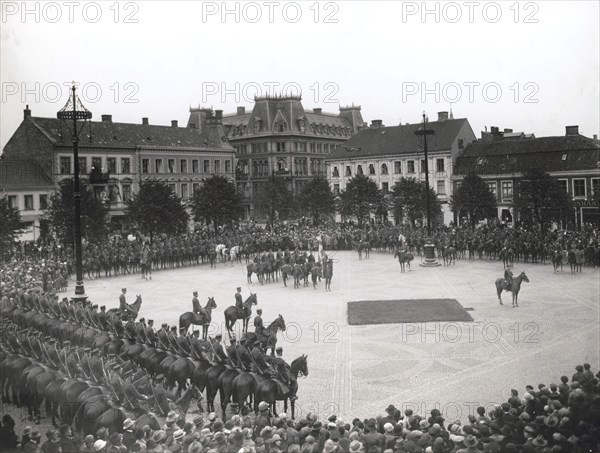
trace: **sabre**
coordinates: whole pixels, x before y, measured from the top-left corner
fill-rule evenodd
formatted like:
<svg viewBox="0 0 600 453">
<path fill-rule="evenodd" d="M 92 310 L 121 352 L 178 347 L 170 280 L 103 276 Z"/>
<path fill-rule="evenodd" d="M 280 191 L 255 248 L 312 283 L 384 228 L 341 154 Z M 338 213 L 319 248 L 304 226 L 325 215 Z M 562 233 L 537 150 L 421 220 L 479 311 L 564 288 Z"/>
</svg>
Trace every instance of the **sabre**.
<svg viewBox="0 0 600 453">
<path fill-rule="evenodd" d="M 58 358 L 61 365 L 62 366 L 65 368 L 66 372 L 66 374 L 70 377 L 68 378 L 72 378 L 72 377 L 68 368 L 65 363 L 62 362 L 62 361 L 55 342 L 54 346 L 55 350 L 57 353 Z"/>
<path fill-rule="evenodd" d="M 87 374 L 82 366 L 81 368 L 82 372 L 86 379 L 86 380 L 90 380 L 89 376 Z M 81 364 L 82 362 L 82 361 L 80 357 L 77 348 L 75 351 L 78 359 Z"/>
</svg>

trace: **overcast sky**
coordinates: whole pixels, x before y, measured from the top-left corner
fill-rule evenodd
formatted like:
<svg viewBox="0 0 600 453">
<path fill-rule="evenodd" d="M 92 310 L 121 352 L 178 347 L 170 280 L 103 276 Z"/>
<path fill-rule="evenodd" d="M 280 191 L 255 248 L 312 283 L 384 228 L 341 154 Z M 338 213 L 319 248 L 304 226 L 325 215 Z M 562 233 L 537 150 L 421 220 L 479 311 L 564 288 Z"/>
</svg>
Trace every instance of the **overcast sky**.
<svg viewBox="0 0 600 453">
<path fill-rule="evenodd" d="M 323 111 L 337 113 L 339 105 L 360 104 L 364 120 L 382 119 L 387 126 L 419 121 L 424 110 L 432 120 L 451 107 L 455 118 L 468 118 L 478 138 L 483 127 L 498 126 L 543 136 L 564 134 L 565 125 L 580 125 L 580 133 L 590 137 L 599 130 L 599 2 L 551 1 L 525 2 L 377 2 L 373 1 L 229 2 L 20 2 L 2 1 L 1 60 L 2 93 L 0 143 L 3 148 L 22 120 L 24 104 L 29 104 L 34 116 L 54 117 L 67 100 L 68 89 L 64 84 L 74 80 L 81 84 L 82 101 L 98 121 L 101 114 L 113 114 L 113 121 L 139 123 L 148 116 L 151 124 L 169 124 L 174 118 L 185 126 L 190 106 L 202 105 L 232 113 L 239 104 L 252 108 L 254 94 L 280 93 L 284 87 L 292 95 L 301 90 L 304 108 L 322 107 Z"/>
</svg>

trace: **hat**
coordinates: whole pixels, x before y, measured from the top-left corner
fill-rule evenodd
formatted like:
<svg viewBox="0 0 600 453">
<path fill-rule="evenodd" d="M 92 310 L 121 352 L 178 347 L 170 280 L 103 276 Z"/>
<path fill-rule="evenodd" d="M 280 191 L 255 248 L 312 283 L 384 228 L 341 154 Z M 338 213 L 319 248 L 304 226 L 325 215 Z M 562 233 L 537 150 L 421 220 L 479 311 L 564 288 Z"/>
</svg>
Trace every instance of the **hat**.
<svg viewBox="0 0 600 453">
<path fill-rule="evenodd" d="M 194 296 L 197 296 L 198 294 L 197 290 L 196 292 L 195 290 L 193 293 Z"/>
<path fill-rule="evenodd" d="M 226 441 L 225 436 L 223 432 L 218 432 L 214 434 L 214 436 L 213 440 L 218 443 L 225 443 Z"/>
<path fill-rule="evenodd" d="M 331 453 L 336 450 L 336 446 L 334 443 L 331 439 L 327 439 L 329 440 L 326 440 L 324 446 L 324 450 L 322 450 L 326 453 Z"/>
<path fill-rule="evenodd" d="M 271 439 L 272 442 L 280 441 L 282 440 L 280 436 L 278 434 L 274 434 Z"/>
<path fill-rule="evenodd" d="M 22 436 L 26 436 L 31 434 L 32 430 L 32 427 L 30 426 L 25 426 L 22 432 Z"/>
<path fill-rule="evenodd" d="M 160 382 L 160 381 L 164 380 L 164 375 L 162 374 L 160 374 L 155 378 L 156 382 Z"/>
<path fill-rule="evenodd" d="M 426 420 L 421 420 L 419 424 L 419 429 L 423 430 L 428 428 L 430 425 L 428 421 Z"/>
<path fill-rule="evenodd" d="M 115 432 L 111 434 L 109 438 L 109 442 L 114 445 L 118 443 L 122 440 L 122 434 Z"/>
<path fill-rule="evenodd" d="M 165 431 L 161 430 L 157 430 L 159 431 L 154 432 L 152 436 L 152 440 L 157 443 L 158 443 L 165 439 L 166 435 Z"/>
<path fill-rule="evenodd" d="M 171 328 L 170 328 L 172 331 L 176 331 L 177 327 L 178 326 L 171 326 Z"/>
<path fill-rule="evenodd" d="M 33 439 L 40 439 L 41 437 L 41 435 L 38 430 L 32 430 L 31 435 L 30 433 L 30 438 Z M 92 437 L 92 441 L 94 440 L 93 436 L 90 437 Z"/>
<path fill-rule="evenodd" d="M 96 434 L 96 438 L 102 438 L 108 435 L 108 430 L 104 427 L 102 427 L 98 429 Z"/>
<path fill-rule="evenodd" d="M 145 322 L 145 318 L 140 318 L 139 321 L 141 323 Z"/>
<path fill-rule="evenodd" d="M 203 421 L 203 417 L 201 416 L 197 416 L 193 419 L 193 423 L 195 426 L 199 426 L 202 425 Z"/>
<path fill-rule="evenodd" d="M 544 438 L 542 435 L 538 435 L 531 443 L 537 447 L 545 447 L 548 443 Z"/>
<path fill-rule="evenodd" d="M 468 435 L 464 441 L 464 442 L 467 447 L 473 447 L 477 446 L 478 442 L 476 438 L 472 435 Z"/>
<path fill-rule="evenodd" d="M 178 429 L 173 433 L 173 437 L 175 440 L 179 440 L 183 438 L 185 433 L 182 429 Z"/>
<path fill-rule="evenodd" d="M 130 418 L 128 418 L 124 421 L 123 425 L 123 429 L 128 429 L 134 425 L 134 421 Z"/>
<path fill-rule="evenodd" d="M 236 289 L 237 291 L 241 291 L 241 287 L 237 287 Z"/>
<path fill-rule="evenodd" d="M 262 309 L 257 309 L 257 314 L 262 314 Z"/>
<path fill-rule="evenodd" d="M 263 411 L 268 409 L 269 407 L 268 403 L 264 401 L 261 401 L 258 406 L 259 411 Z"/>
<path fill-rule="evenodd" d="M 208 420 L 210 421 L 214 421 L 216 418 L 216 413 L 214 412 L 212 412 L 208 414 Z"/>
<path fill-rule="evenodd" d="M 387 422 L 389 423 L 385 423 L 383 427 L 384 429 L 384 431 L 389 432 L 393 431 L 394 426 L 391 423 Z"/>
<path fill-rule="evenodd" d="M 103 449 L 106 446 L 107 442 L 101 439 L 100 439 L 96 441 L 95 441 L 93 445 L 94 451 L 99 451 Z"/>
<path fill-rule="evenodd" d="M 391 414 L 393 414 L 396 410 L 395 406 L 392 404 L 391 404 L 385 409 L 386 413 Z"/>
<path fill-rule="evenodd" d="M 353 452 L 358 452 L 362 447 L 362 443 L 357 440 L 353 440 L 350 444 L 350 451 Z"/>
<path fill-rule="evenodd" d="M 166 418 L 166 422 L 169 423 L 174 423 L 177 419 L 177 415 L 174 411 L 170 411 L 167 416 Z"/>
<path fill-rule="evenodd" d="M 313 424 L 312 429 L 314 431 L 316 431 L 321 429 L 322 427 L 322 423 L 319 421 L 317 421 Z"/>
<path fill-rule="evenodd" d="M 576 368 L 577 371 L 582 372 L 583 370 L 583 366 L 579 365 L 577 365 Z"/>
</svg>

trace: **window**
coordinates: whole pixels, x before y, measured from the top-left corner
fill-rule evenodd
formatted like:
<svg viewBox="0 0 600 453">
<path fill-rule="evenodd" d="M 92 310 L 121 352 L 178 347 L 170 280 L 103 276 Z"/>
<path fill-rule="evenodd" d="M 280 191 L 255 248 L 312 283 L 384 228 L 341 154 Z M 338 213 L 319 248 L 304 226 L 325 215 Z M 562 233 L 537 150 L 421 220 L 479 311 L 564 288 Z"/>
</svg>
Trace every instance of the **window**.
<svg viewBox="0 0 600 453">
<path fill-rule="evenodd" d="M 504 200 L 508 199 L 512 199 L 513 195 L 513 185 L 512 181 L 502 181 L 502 199 Z"/>
<path fill-rule="evenodd" d="M 100 171 L 102 171 L 102 158 L 100 157 L 92 157 L 92 168 L 94 168 Z M 84 169 L 85 167 L 85 162 L 84 164 Z M 84 171 L 86 170 L 81 170 Z"/>
<path fill-rule="evenodd" d="M 409 160 L 407 163 L 407 171 L 410 175 L 411 174 L 415 173 L 414 162 L 413 160 Z"/>
<path fill-rule="evenodd" d="M 381 174 L 386 175 L 388 174 L 388 169 L 387 164 L 383 163 L 385 164 L 382 164 L 381 169 Z"/>
<path fill-rule="evenodd" d="M 564 191 L 568 193 L 568 180 L 566 179 L 558 179 L 558 183 L 560 184 Z"/>
<path fill-rule="evenodd" d="M 334 166 L 332 176 L 335 177 L 339 177 L 339 171 L 337 166 Z"/>
<path fill-rule="evenodd" d="M 382 191 L 385 193 L 389 192 L 389 183 L 387 182 L 383 182 L 382 185 Z"/>
<path fill-rule="evenodd" d="M 60 156 L 60 174 L 70 174 L 71 170 L 70 169 L 71 165 L 71 161 L 70 157 L 66 156 L 62 156 L 61 158 Z"/>
<path fill-rule="evenodd" d="M 174 173 L 175 171 L 175 159 L 168 159 L 167 162 L 168 173 Z"/>
<path fill-rule="evenodd" d="M 33 195 L 24 195 L 24 210 L 33 210 L 34 208 L 33 199 Z"/>
<path fill-rule="evenodd" d="M 230 160 L 226 160 L 225 163 L 225 173 L 230 173 L 231 171 L 231 162 Z"/>
<path fill-rule="evenodd" d="M 357 175 L 363 175 L 363 172 L 362 167 L 363 166 L 359 165 L 357 167 Z"/>
<path fill-rule="evenodd" d="M 117 185 L 113 184 L 108 186 L 109 194 L 109 199 L 110 203 L 114 203 L 118 202 L 119 193 L 119 189 Z"/>
<path fill-rule="evenodd" d="M 192 196 L 194 196 L 197 192 L 199 189 L 199 183 L 192 183 Z"/>
<path fill-rule="evenodd" d="M 462 139 L 458 139 L 458 147 L 459 149 L 463 149 L 464 147 L 464 140 Z"/>
<path fill-rule="evenodd" d="M 180 173 L 184 174 L 187 173 L 187 159 L 181 159 L 180 162 Z"/>
<path fill-rule="evenodd" d="M 371 175 L 375 175 L 375 169 L 373 164 L 369 164 L 369 174 Z"/>
<path fill-rule="evenodd" d="M 298 142 L 299 148 L 297 151 L 305 153 L 307 152 L 307 143 L 305 142 L 300 142 L 299 144 Z"/>
<path fill-rule="evenodd" d="M 576 197 L 586 197 L 586 190 L 585 179 L 573 179 L 573 196 Z"/>
<path fill-rule="evenodd" d="M 420 172 L 423 173 L 426 171 L 426 161 L 427 160 L 423 159 L 422 158 L 420 168 Z"/>
<path fill-rule="evenodd" d="M 142 160 L 142 173 L 149 173 L 149 159 L 145 158 L 143 159 Z"/>
<path fill-rule="evenodd" d="M 497 184 L 494 180 L 493 182 L 487 182 L 488 190 L 489 188 L 490 192 L 494 195 L 495 198 L 497 195 Z"/>
<path fill-rule="evenodd" d="M 277 152 L 285 152 L 286 150 L 286 142 L 277 142 Z"/>
<path fill-rule="evenodd" d="M 79 164 L 78 166 L 80 174 L 82 173 L 86 173 L 87 171 L 87 161 L 86 157 L 79 157 L 78 160 Z M 101 166 L 97 167 L 97 168 L 101 170 Z"/>
<path fill-rule="evenodd" d="M 436 160 L 436 171 L 439 172 L 444 172 L 444 160 L 443 158 L 439 158 L 437 159 Z"/>
<path fill-rule="evenodd" d="M 155 173 L 162 173 L 162 159 L 155 159 Z"/>
<path fill-rule="evenodd" d="M 394 173 L 397 174 L 401 174 L 402 172 L 402 170 L 401 161 L 395 161 L 394 164 Z"/>
<path fill-rule="evenodd" d="M 317 143 L 316 148 L 316 153 L 322 153 L 323 151 L 323 144 L 321 143 Z"/>
<path fill-rule="evenodd" d="M 189 187 L 188 188 L 188 183 L 182 183 L 181 186 L 181 198 L 186 199 L 189 197 L 188 191 Z"/>
<path fill-rule="evenodd" d="M 216 173 L 220 173 L 221 171 L 221 161 L 219 160 L 215 160 L 214 163 L 214 172 Z"/>
<path fill-rule="evenodd" d="M 168 185 L 171 189 L 175 195 L 177 195 L 176 184 L 174 183 L 169 183 Z"/>
<path fill-rule="evenodd" d="M 127 201 L 131 200 L 132 196 L 132 190 L 131 185 L 127 184 L 123 184 L 122 186 L 123 192 L 123 201 Z"/>
<path fill-rule="evenodd" d="M 333 190 L 334 194 L 339 195 L 340 191 L 340 189 L 339 184 L 334 184 L 334 186 Z"/>
<path fill-rule="evenodd" d="M 345 173 L 347 177 L 353 176 L 352 175 L 351 168 L 350 166 L 346 166 L 346 171 Z"/>
<path fill-rule="evenodd" d="M 440 195 L 444 195 L 446 194 L 445 189 L 445 181 L 441 180 L 442 181 L 437 181 L 437 194 Z"/>
<path fill-rule="evenodd" d="M 599 193 L 600 189 L 600 178 L 592 178 L 591 181 L 591 187 L 592 195 L 596 195 Z"/>
<path fill-rule="evenodd" d="M 209 173 L 210 169 L 209 170 L 210 165 L 209 160 L 204 160 L 203 163 L 203 172 L 205 173 Z"/>
<path fill-rule="evenodd" d="M 48 203 L 47 201 L 48 199 L 46 194 L 40 194 L 39 197 L 39 208 L 40 210 L 44 210 L 47 209 Z"/>
<path fill-rule="evenodd" d="M 12 195 L 8 196 L 8 203 L 11 208 L 18 208 L 17 200 L 17 196 L 15 195 Z"/>
<path fill-rule="evenodd" d="M 197 159 L 193 159 L 192 162 L 192 173 L 196 174 L 199 173 L 199 162 Z"/>
<path fill-rule="evenodd" d="M 239 149 L 241 154 L 243 155 L 247 154 L 247 145 L 245 144 L 241 145 L 240 145 Z"/>
<path fill-rule="evenodd" d="M 112 157 L 108 158 L 107 159 L 107 172 L 110 174 L 115 174 L 116 172 L 116 158 Z"/>
<path fill-rule="evenodd" d="M 124 174 L 129 174 L 131 173 L 130 164 L 130 158 L 121 158 L 121 173 Z"/>
<path fill-rule="evenodd" d="M 316 151 L 316 143 L 310 143 L 310 151 L 311 153 L 315 153 Z"/>
</svg>

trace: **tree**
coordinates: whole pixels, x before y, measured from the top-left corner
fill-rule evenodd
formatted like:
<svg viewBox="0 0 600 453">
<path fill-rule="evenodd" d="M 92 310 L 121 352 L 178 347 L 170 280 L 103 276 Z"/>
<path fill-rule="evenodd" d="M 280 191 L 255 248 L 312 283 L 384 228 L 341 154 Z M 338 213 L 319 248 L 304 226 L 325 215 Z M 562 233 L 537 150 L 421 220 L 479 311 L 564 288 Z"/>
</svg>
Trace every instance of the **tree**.
<svg viewBox="0 0 600 453">
<path fill-rule="evenodd" d="M 349 180 L 344 191 L 340 195 L 340 213 L 343 215 L 356 217 L 359 225 L 362 226 L 364 220 L 369 218 L 370 214 L 376 211 L 377 207 L 382 203 L 383 196 L 376 184 L 371 178 L 362 174 L 358 174 Z"/>
<path fill-rule="evenodd" d="M 10 206 L 10 204 L 7 196 L 2 196 L 0 199 L 0 256 L 3 260 L 5 254 L 10 250 L 13 244 L 21 232 L 21 217 L 18 208 Z"/>
<path fill-rule="evenodd" d="M 467 212 L 472 227 L 480 220 L 487 219 L 496 217 L 497 209 L 497 205 L 496 198 L 489 188 L 486 182 L 479 176 L 473 173 L 469 173 L 463 180 L 462 184 L 453 194 L 451 200 L 451 208 L 460 219 L 460 212 Z"/>
<path fill-rule="evenodd" d="M 259 186 L 258 194 L 255 194 L 255 205 L 259 212 L 262 212 L 267 218 L 268 222 L 271 227 L 276 219 L 284 220 L 290 218 L 295 212 L 295 203 L 294 196 L 288 188 L 285 179 L 277 177 L 272 177 L 266 182 Z"/>
<path fill-rule="evenodd" d="M 59 189 L 51 194 L 47 208 L 43 214 L 48 220 L 50 228 L 63 243 L 73 244 L 75 235 L 74 230 L 74 188 L 72 179 L 63 179 L 59 185 Z M 109 203 L 96 198 L 92 189 L 84 178 L 80 182 L 80 202 L 81 236 L 90 242 L 101 242 L 106 240 L 109 232 L 108 221 Z"/>
<path fill-rule="evenodd" d="M 547 173 L 535 168 L 524 171 L 522 178 L 516 182 L 513 198 L 514 208 L 518 215 L 519 221 L 523 223 L 529 222 L 538 225 L 543 232 L 550 227 L 552 222 L 567 222 L 572 218 L 573 208 L 573 202 L 571 197 L 564 189 L 558 181 Z"/>
<path fill-rule="evenodd" d="M 164 181 L 155 179 L 149 179 L 141 181 L 139 192 L 128 201 L 125 214 L 125 219 L 131 226 L 144 235 L 149 236 L 152 243 L 155 236 L 160 234 L 177 235 L 186 231 L 189 217 L 184 205 L 171 188 Z"/>
<path fill-rule="evenodd" d="M 224 177 L 219 175 L 214 175 L 204 181 L 201 187 L 195 192 L 190 205 L 195 221 L 205 221 L 207 224 L 212 222 L 216 231 L 219 226 L 239 219 L 241 215 L 241 198 L 236 189 L 235 185 L 231 181 Z"/>
<path fill-rule="evenodd" d="M 393 212 L 397 222 L 406 218 L 412 226 L 418 220 L 423 221 L 426 217 L 427 210 L 426 205 L 426 190 L 429 190 L 430 207 L 429 212 L 432 221 L 441 215 L 441 204 L 435 192 L 431 187 L 427 188 L 425 183 L 412 178 L 402 178 L 393 185 L 391 201 Z"/>
<path fill-rule="evenodd" d="M 304 186 L 299 196 L 299 205 L 308 212 L 312 217 L 315 225 L 319 225 L 321 217 L 329 215 L 335 212 L 335 197 L 330 188 L 329 184 L 325 178 L 321 176 L 315 176 L 309 183 Z"/>
</svg>

